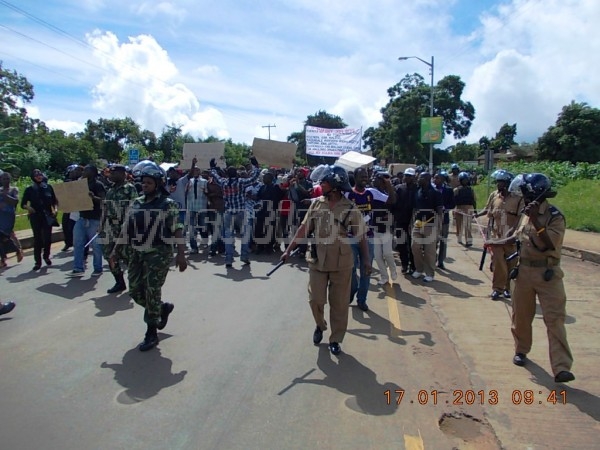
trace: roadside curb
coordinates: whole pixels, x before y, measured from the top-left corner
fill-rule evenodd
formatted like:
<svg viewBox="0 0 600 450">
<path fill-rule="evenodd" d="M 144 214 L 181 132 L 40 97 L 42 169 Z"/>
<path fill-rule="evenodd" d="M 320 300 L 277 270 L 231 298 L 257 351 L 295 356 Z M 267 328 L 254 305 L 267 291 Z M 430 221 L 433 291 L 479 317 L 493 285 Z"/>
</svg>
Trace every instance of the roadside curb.
<svg viewBox="0 0 600 450">
<path fill-rule="evenodd" d="M 595 252 L 587 250 L 584 250 L 569 246 L 564 246 L 563 244 L 562 250 L 562 254 L 565 255 L 581 259 L 581 260 L 586 261 L 592 262 L 600 265 L 600 253 Z"/>
</svg>

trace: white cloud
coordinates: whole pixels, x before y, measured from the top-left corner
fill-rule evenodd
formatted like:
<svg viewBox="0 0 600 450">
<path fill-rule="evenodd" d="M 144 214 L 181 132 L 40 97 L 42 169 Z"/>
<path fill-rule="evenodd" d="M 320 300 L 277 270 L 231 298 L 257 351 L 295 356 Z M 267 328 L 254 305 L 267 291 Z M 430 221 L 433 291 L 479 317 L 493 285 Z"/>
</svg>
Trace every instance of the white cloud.
<svg viewBox="0 0 600 450">
<path fill-rule="evenodd" d="M 477 117 L 471 133 L 472 137 L 483 135 L 493 136 L 504 123 L 517 123 L 517 141 L 535 141 L 550 126 L 554 124 L 561 109 L 572 101 L 586 101 L 596 107 L 600 102 L 600 80 L 593 75 L 600 70 L 600 59 L 592 57 L 600 50 L 600 38 L 595 30 L 600 16 L 600 3 L 594 0 L 570 0 L 566 1 L 548 0 L 516 0 L 501 7 L 497 15 L 487 15 L 483 21 L 481 51 L 484 59 L 468 80 L 465 94 L 476 108 Z"/>
<path fill-rule="evenodd" d="M 175 124 L 185 131 L 204 138 L 213 135 L 223 139 L 229 137 L 221 112 L 213 108 L 202 109 L 196 95 L 185 85 L 176 81 L 178 71 L 166 52 L 152 36 L 143 35 L 129 38 L 128 42 L 120 43 L 113 33 L 102 33 L 97 31 L 88 36 L 89 41 L 94 47 L 96 56 L 107 72 L 94 88 L 94 107 L 102 114 L 109 113 L 116 117 L 130 116 L 144 127 L 159 134 L 165 125 Z"/>
</svg>

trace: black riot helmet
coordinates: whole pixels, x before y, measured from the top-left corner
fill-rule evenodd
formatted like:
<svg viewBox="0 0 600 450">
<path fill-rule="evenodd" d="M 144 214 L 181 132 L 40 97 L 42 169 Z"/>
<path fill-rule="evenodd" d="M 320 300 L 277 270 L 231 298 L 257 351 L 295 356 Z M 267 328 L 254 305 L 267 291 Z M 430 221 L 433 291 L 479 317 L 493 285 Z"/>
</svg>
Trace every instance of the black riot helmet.
<svg viewBox="0 0 600 450">
<path fill-rule="evenodd" d="M 154 162 L 149 160 L 144 160 L 135 165 L 132 170 L 134 177 L 140 181 L 144 177 L 149 177 L 155 180 L 157 185 L 157 189 L 162 189 L 165 193 L 169 194 L 166 188 L 166 180 L 167 176 L 165 171 L 158 165 Z"/>
<path fill-rule="evenodd" d="M 352 190 L 352 188 L 349 182 L 349 177 L 345 169 L 340 166 L 333 165 L 326 168 L 322 174 L 320 181 L 329 183 L 329 184 L 333 190 L 337 189 L 343 192 L 348 192 Z"/>
<path fill-rule="evenodd" d="M 541 201 L 548 198 L 552 198 L 556 196 L 557 192 L 551 189 L 551 180 L 546 175 L 539 173 L 531 173 L 519 175 L 510 183 L 509 191 L 522 195 L 526 201 L 530 202 L 535 201 Z"/>
</svg>

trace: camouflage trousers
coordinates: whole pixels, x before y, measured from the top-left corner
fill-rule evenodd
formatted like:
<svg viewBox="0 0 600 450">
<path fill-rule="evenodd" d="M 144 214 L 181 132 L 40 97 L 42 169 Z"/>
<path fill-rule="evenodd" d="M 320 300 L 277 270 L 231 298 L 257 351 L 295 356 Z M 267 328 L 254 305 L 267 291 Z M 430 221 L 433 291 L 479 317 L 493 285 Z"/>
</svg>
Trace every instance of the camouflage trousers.
<svg viewBox="0 0 600 450">
<path fill-rule="evenodd" d="M 151 252 L 139 252 L 135 250 L 131 250 L 129 257 L 128 272 L 129 294 L 135 302 L 145 308 L 144 316 L 144 320 L 147 324 L 156 325 L 160 322 L 161 306 L 162 302 L 161 297 L 161 291 L 170 267 L 173 256 L 173 250 L 171 246 L 162 246 Z"/>
<path fill-rule="evenodd" d="M 102 244 L 102 251 L 104 258 L 108 261 L 110 260 L 110 256 L 115 247 L 115 242 L 114 242 L 120 233 L 120 227 L 111 227 L 108 232 L 104 231 L 101 231 L 98 238 Z M 121 264 L 125 267 L 128 265 L 128 256 L 129 250 L 128 246 L 122 245 L 118 247 L 116 254 L 116 260 L 114 265 L 109 264 L 110 271 L 115 276 L 123 275 L 123 268 Z"/>
</svg>

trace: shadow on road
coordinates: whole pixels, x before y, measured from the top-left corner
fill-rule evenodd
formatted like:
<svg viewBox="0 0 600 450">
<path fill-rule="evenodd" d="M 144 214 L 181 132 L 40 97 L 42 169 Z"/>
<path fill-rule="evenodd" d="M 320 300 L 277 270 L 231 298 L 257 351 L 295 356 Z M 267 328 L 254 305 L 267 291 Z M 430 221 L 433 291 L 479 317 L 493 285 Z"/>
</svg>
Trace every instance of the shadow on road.
<svg viewBox="0 0 600 450">
<path fill-rule="evenodd" d="M 109 294 L 102 297 L 93 297 L 89 299 L 95 303 L 95 306 L 98 311 L 95 315 L 97 317 L 106 317 L 111 316 L 120 311 L 126 311 L 134 308 L 134 305 L 126 290 L 120 295 Z"/>
<path fill-rule="evenodd" d="M 370 327 L 366 329 L 358 329 L 348 330 L 348 333 L 370 340 L 378 340 L 377 335 L 383 335 L 387 337 L 389 341 L 401 345 L 406 345 L 407 341 L 403 337 L 416 336 L 421 336 L 418 343 L 431 347 L 435 345 L 430 332 L 415 330 L 399 330 L 389 321 L 383 317 L 377 314 L 372 309 L 364 313 L 357 307 L 352 309 L 352 315 L 354 320 Z"/>
<path fill-rule="evenodd" d="M 125 353 L 121 364 L 110 364 L 105 361 L 101 364 L 100 368 L 108 368 L 114 370 L 114 380 L 126 389 L 117 396 L 117 401 L 122 404 L 133 404 L 141 402 L 155 396 L 163 389 L 177 384 L 183 380 L 187 373 L 185 370 L 175 374 L 172 373 L 172 361 L 162 356 L 160 350 L 156 348 L 146 352 L 140 352 L 136 347 Z M 162 339 L 169 335 L 160 334 Z"/>
<path fill-rule="evenodd" d="M 267 280 L 270 278 L 266 276 L 254 276 L 252 273 L 251 263 L 250 265 L 243 265 L 238 268 L 234 266 L 233 268 L 228 268 L 226 274 L 220 273 L 215 273 L 216 276 L 230 280 L 234 281 L 239 282 L 250 279 L 258 279 Z"/>
<path fill-rule="evenodd" d="M 537 384 L 543 386 L 548 390 L 548 394 L 553 391 L 556 392 L 557 407 L 561 405 L 557 403 L 562 403 L 563 399 L 562 395 L 559 395 L 560 391 L 565 391 L 566 404 L 571 404 L 578 408 L 581 412 L 586 414 L 596 421 L 600 423 L 600 398 L 583 390 L 577 389 L 562 383 L 556 383 L 553 377 L 540 366 L 529 359 L 525 367 L 533 376 L 532 381 Z"/>
<path fill-rule="evenodd" d="M 337 358 L 330 355 L 327 345 L 321 345 L 319 349 L 317 365 L 326 377 L 322 379 L 311 379 L 305 378 L 310 372 L 301 378 L 296 378 L 292 384 L 312 384 L 324 386 L 334 389 L 351 396 L 344 402 L 349 409 L 363 414 L 377 416 L 394 414 L 398 407 L 395 400 L 395 391 L 401 389 L 397 384 L 389 382 L 380 384 L 374 371 L 362 364 L 352 356 L 342 352 Z M 389 391 L 390 398 L 389 405 L 385 392 Z"/>
<path fill-rule="evenodd" d="M 74 299 L 94 290 L 98 280 L 98 277 L 93 277 L 86 279 L 69 279 L 65 284 L 49 283 L 36 288 L 41 292 L 61 297 L 67 299 Z"/>
</svg>

